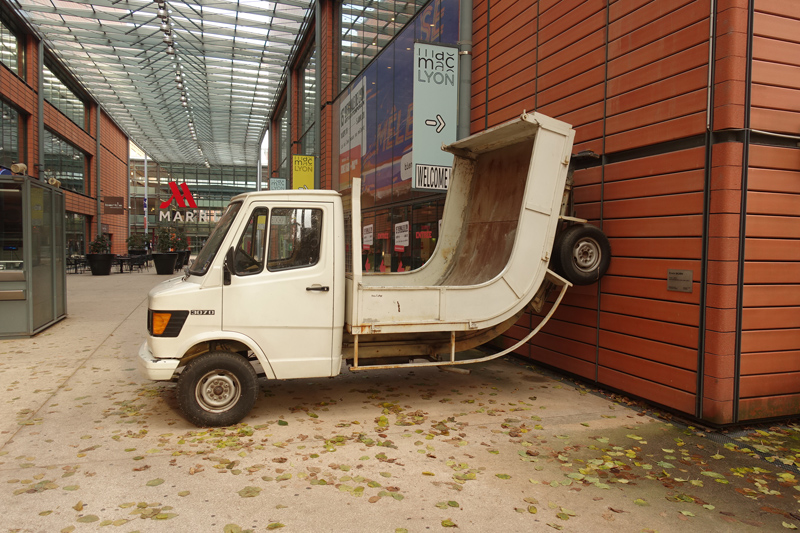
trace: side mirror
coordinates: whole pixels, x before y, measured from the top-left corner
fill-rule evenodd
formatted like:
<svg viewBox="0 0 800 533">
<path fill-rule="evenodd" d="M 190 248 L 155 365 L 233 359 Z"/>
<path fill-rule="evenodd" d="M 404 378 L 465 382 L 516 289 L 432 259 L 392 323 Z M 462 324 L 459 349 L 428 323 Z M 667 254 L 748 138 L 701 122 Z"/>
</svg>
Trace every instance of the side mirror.
<svg viewBox="0 0 800 533">
<path fill-rule="evenodd" d="M 227 252 L 225 258 L 223 273 L 223 285 L 231 285 L 231 276 L 233 271 L 234 257 L 234 250 L 232 246 Z"/>
</svg>

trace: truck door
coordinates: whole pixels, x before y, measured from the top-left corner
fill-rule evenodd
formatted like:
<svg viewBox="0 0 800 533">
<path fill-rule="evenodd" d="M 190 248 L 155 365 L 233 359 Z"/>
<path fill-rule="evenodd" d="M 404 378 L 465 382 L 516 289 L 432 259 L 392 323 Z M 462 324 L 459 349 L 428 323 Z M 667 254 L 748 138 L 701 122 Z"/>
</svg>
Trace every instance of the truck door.
<svg viewBox="0 0 800 533">
<path fill-rule="evenodd" d="M 223 289 L 223 329 L 242 333 L 252 338 L 264 351 L 277 378 L 316 377 L 331 375 L 334 306 L 333 289 L 333 202 L 292 202 L 288 204 L 262 202 L 253 205 L 242 233 L 235 242 L 231 280 Z"/>
</svg>

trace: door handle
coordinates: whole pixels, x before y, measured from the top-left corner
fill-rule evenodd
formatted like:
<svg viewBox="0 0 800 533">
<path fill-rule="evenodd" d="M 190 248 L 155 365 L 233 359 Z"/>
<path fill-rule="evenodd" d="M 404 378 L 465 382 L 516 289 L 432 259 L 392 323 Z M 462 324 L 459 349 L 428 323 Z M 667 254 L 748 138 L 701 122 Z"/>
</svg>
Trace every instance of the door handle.
<svg viewBox="0 0 800 533">
<path fill-rule="evenodd" d="M 307 286 L 306 291 L 316 291 L 327 292 L 330 290 L 328 286 L 313 285 L 313 286 L 308 287 Z"/>
</svg>

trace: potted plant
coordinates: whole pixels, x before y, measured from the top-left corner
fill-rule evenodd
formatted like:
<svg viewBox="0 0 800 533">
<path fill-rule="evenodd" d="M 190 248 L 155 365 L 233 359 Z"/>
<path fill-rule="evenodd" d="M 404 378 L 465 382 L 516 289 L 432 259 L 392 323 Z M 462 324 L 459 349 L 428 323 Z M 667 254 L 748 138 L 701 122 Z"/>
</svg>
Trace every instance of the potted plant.
<svg viewBox="0 0 800 533">
<path fill-rule="evenodd" d="M 173 251 L 175 243 L 174 238 L 174 229 L 169 226 L 159 226 L 156 236 L 157 240 L 156 245 L 156 252 L 152 254 L 157 274 L 162 275 L 171 274 L 174 272 L 178 254 Z"/>
<path fill-rule="evenodd" d="M 114 254 L 110 254 L 110 240 L 103 234 L 99 234 L 95 239 L 88 244 L 89 251 L 86 255 L 88 263 L 90 267 L 92 275 L 110 275 L 111 270 L 114 258 Z"/>
<path fill-rule="evenodd" d="M 147 253 L 146 248 L 146 242 L 144 234 L 135 233 L 130 235 L 126 241 L 128 245 L 128 255 L 143 255 Z"/>
</svg>

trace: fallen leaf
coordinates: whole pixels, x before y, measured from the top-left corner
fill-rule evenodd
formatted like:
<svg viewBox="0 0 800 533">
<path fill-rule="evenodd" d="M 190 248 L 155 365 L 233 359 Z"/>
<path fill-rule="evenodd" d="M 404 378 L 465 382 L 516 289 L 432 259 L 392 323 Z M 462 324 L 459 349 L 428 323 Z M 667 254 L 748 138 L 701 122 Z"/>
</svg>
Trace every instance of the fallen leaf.
<svg viewBox="0 0 800 533">
<path fill-rule="evenodd" d="M 456 524 L 449 519 L 446 519 L 442 521 L 441 524 L 443 527 L 453 528 L 454 527 L 458 527 Z"/>
<path fill-rule="evenodd" d="M 165 481 L 164 480 L 160 478 L 156 478 L 156 479 L 151 480 L 146 483 L 146 486 L 157 486 L 163 483 Z"/>
<path fill-rule="evenodd" d="M 258 487 L 248 486 L 238 491 L 238 493 L 241 497 L 246 498 L 255 497 L 259 495 L 262 489 Z"/>
</svg>

